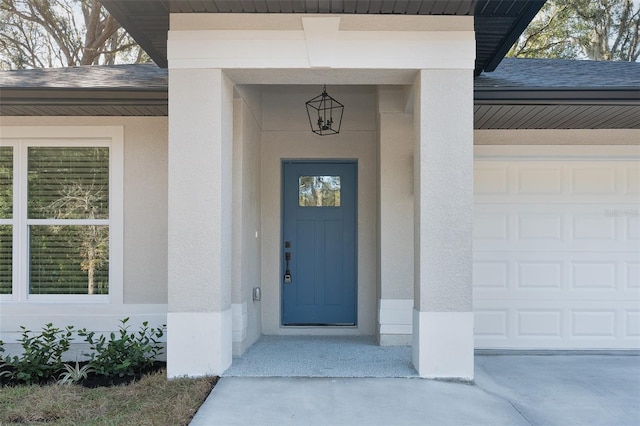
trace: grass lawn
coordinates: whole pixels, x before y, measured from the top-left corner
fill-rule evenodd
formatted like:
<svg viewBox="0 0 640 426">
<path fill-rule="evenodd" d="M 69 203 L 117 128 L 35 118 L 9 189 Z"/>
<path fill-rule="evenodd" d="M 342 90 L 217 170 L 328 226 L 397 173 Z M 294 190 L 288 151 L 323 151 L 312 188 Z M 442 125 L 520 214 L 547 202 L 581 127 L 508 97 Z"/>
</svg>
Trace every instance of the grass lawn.
<svg viewBox="0 0 640 426">
<path fill-rule="evenodd" d="M 178 379 L 167 381 L 165 370 L 142 377 L 140 380 L 127 385 L 89 389 L 78 385 L 10 386 L 0 387 L 0 425 L 12 424 L 84 425 L 187 425 L 215 384 L 218 378 Z"/>
</svg>

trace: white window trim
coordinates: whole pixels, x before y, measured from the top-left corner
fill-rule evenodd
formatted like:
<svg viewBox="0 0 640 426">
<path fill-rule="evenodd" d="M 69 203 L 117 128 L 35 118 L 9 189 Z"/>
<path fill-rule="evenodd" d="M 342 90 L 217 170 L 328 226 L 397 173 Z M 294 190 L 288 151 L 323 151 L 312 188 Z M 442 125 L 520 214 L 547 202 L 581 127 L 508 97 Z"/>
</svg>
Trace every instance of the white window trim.
<svg viewBox="0 0 640 426">
<path fill-rule="evenodd" d="M 26 227 L 23 221 L 27 218 L 18 210 L 25 209 L 27 204 L 26 181 L 26 173 L 22 173 L 14 184 L 14 213 L 11 219 L 0 222 L 14 225 L 14 236 L 13 253 L 14 259 L 13 282 L 13 290 L 11 295 L 0 295 L 0 299 L 4 304 L 13 302 L 20 303 L 89 303 L 119 305 L 123 305 L 124 215 L 124 128 L 120 126 L 0 126 L 0 146 L 13 146 L 14 170 L 23 170 L 28 146 L 35 144 L 42 146 L 106 146 L 110 148 L 109 216 L 109 220 L 95 220 L 91 223 L 109 224 L 109 295 L 28 295 L 27 262 L 27 247 L 20 247 L 15 242 L 26 241 Z M 43 222 L 49 223 L 53 221 L 26 220 L 30 223 Z M 86 225 L 86 221 L 79 221 Z"/>
</svg>

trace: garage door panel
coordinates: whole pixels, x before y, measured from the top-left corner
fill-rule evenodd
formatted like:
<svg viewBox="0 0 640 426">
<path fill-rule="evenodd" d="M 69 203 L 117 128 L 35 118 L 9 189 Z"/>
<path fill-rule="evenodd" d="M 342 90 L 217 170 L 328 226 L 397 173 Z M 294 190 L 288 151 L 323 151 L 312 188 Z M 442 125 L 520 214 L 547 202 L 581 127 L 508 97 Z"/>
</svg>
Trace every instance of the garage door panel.
<svg viewBox="0 0 640 426">
<path fill-rule="evenodd" d="M 482 291 L 483 289 L 500 290 L 507 290 L 510 280 L 509 274 L 510 262 L 501 260 L 489 260 L 485 261 L 479 260 L 474 260 L 473 267 L 473 283 L 474 291 Z"/>
<path fill-rule="evenodd" d="M 629 161 L 579 161 L 570 159 L 565 161 L 550 160 L 522 161 L 494 161 L 480 158 L 474 162 L 474 194 L 476 203 L 504 203 L 505 196 L 516 197 L 518 203 L 540 204 L 538 203 L 600 204 L 605 203 L 637 205 L 640 201 L 640 166 Z"/>
<path fill-rule="evenodd" d="M 616 335 L 616 311 L 612 310 L 596 309 L 598 310 L 576 309 L 571 311 L 571 337 L 576 338 L 603 338 L 615 339 Z"/>
<path fill-rule="evenodd" d="M 572 261 L 571 264 L 570 290 L 616 290 L 616 285 L 616 262 L 612 261 Z"/>
<path fill-rule="evenodd" d="M 593 299 L 597 298 L 620 299 L 634 297 L 640 300 L 640 262 L 635 252 L 608 252 L 604 253 L 590 252 L 512 252 L 474 252 L 473 285 L 475 299 L 488 298 L 547 298 L 568 297 Z"/>
<path fill-rule="evenodd" d="M 619 189 L 619 185 L 616 185 L 616 168 L 613 166 L 604 166 L 596 164 L 588 165 L 576 165 L 569 167 L 570 171 L 570 193 L 573 195 L 595 195 L 599 196 L 606 195 L 615 195 Z"/>
<path fill-rule="evenodd" d="M 625 189 L 625 194 L 632 196 L 636 195 L 640 195 L 640 166 L 636 165 L 626 167 L 626 171 L 625 182 L 626 182 Z"/>
<path fill-rule="evenodd" d="M 476 348 L 547 349 L 627 349 L 640 347 L 640 311 L 635 303 L 628 301 L 571 301 L 548 301 L 543 308 L 528 301 L 510 301 L 511 307 L 507 309 L 492 306 L 488 300 L 475 303 L 475 332 Z"/>
<path fill-rule="evenodd" d="M 474 250 L 479 251 L 511 250 L 524 251 L 594 251 L 598 252 L 621 251 L 637 251 L 640 246 L 640 217 L 636 216 L 635 206 L 616 204 L 596 205 L 572 204 L 574 205 L 558 204 L 531 205 L 525 204 L 476 204 L 474 208 Z"/>
<path fill-rule="evenodd" d="M 534 195 L 561 195 L 566 190 L 563 185 L 563 166 L 555 164 L 538 165 L 534 164 L 523 164 L 518 167 L 513 169 L 517 170 L 516 177 L 517 181 L 516 194 L 527 196 Z"/>
<path fill-rule="evenodd" d="M 534 211 L 526 210 L 515 212 L 516 224 L 515 241 L 524 242 L 535 242 L 543 240 L 553 242 L 561 242 L 563 239 L 563 216 L 562 212 L 556 211 Z"/>
<path fill-rule="evenodd" d="M 562 310 L 558 309 L 543 309 L 538 308 L 534 309 L 516 309 L 516 323 L 515 332 L 517 338 L 543 338 L 547 340 L 558 339 L 559 341 L 562 337 L 562 318 L 563 320 Z"/>
<path fill-rule="evenodd" d="M 631 339 L 640 339 L 640 310 L 627 310 L 624 312 L 625 318 L 624 317 L 625 327 L 625 337 Z"/>
<path fill-rule="evenodd" d="M 632 209 L 622 210 L 622 217 L 624 224 L 624 231 L 627 240 L 633 243 L 640 244 L 640 218 L 637 213 L 637 212 Z"/>
<path fill-rule="evenodd" d="M 631 260 L 623 262 L 625 287 L 628 289 L 640 289 L 640 261 Z"/>
<path fill-rule="evenodd" d="M 476 342 L 485 340 L 494 341 L 501 341 L 504 345 L 509 337 L 509 309 L 488 309 L 482 310 L 474 306 L 474 329 L 476 340 Z"/>
<path fill-rule="evenodd" d="M 492 242 L 496 243 L 503 242 L 507 242 L 511 240 L 509 233 L 510 229 L 510 220 L 509 213 L 504 212 L 494 208 L 476 208 L 473 219 L 474 235 L 474 242 L 481 243 L 485 242 L 489 244 Z"/>
<path fill-rule="evenodd" d="M 517 283 L 516 287 L 523 290 L 561 290 L 563 283 L 566 279 L 565 267 L 561 261 L 515 261 L 517 279 Z"/>
<path fill-rule="evenodd" d="M 620 225 L 620 221 L 616 221 L 615 217 L 608 215 L 602 211 L 594 211 L 601 209 L 588 208 L 576 209 L 581 211 L 575 211 L 570 215 L 571 227 L 571 239 L 579 243 L 594 241 L 600 242 L 605 241 L 616 242 L 625 240 L 624 230 Z"/>
<path fill-rule="evenodd" d="M 474 257 L 474 301 L 476 346 L 480 348 L 575 349 L 603 349 L 640 348 L 640 178 L 638 158 L 613 158 L 613 151 L 608 158 L 578 159 L 586 147 L 576 147 L 575 155 L 568 155 L 564 158 L 543 157 L 539 158 L 480 158 L 475 163 Z"/>
<path fill-rule="evenodd" d="M 492 162 L 483 162 L 480 167 L 474 167 L 474 195 L 477 197 L 486 197 L 492 195 L 502 196 L 509 193 L 509 181 L 508 174 L 509 170 L 508 166 L 501 162 L 500 163 Z"/>
</svg>

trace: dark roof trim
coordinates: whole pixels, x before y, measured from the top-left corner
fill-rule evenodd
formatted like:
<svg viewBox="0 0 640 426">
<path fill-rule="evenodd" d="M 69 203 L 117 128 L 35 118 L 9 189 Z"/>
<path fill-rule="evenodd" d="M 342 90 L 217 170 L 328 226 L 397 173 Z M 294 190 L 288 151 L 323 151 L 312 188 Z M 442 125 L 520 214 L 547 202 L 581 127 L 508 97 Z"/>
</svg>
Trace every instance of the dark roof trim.
<svg viewBox="0 0 640 426">
<path fill-rule="evenodd" d="M 640 87 L 595 88 L 482 88 L 475 87 L 474 92 L 474 100 L 477 105 L 488 104 L 503 104 L 517 105 L 521 104 L 536 105 L 545 105 L 549 104 L 558 105 L 579 104 L 602 105 L 640 105 Z"/>
<path fill-rule="evenodd" d="M 131 35 L 149 55 L 157 65 L 163 68 L 168 67 L 167 52 L 167 35 L 170 13 L 326 13 L 349 14 L 446 15 L 475 16 L 476 44 L 476 75 L 495 69 L 514 42 L 547 0 L 409 0 L 397 1 L 341 0 L 323 1 L 259 0 L 245 1 L 237 0 L 103 0 L 102 3 L 112 15 Z"/>
<path fill-rule="evenodd" d="M 5 88 L 0 90 L 0 95 L 5 113 L 12 107 L 21 107 L 22 115 L 29 115 L 28 110 L 37 111 L 42 107 L 68 108 L 81 107 L 92 107 L 90 115 L 101 115 L 96 113 L 101 108 L 118 107 L 123 115 L 167 115 L 168 107 L 168 94 L 166 90 L 128 90 L 37 88 Z M 621 88 L 601 90 L 587 89 L 583 90 L 563 89 L 497 89 L 475 88 L 474 93 L 474 106 L 487 105 L 592 105 L 640 106 L 640 88 Z M 131 114 L 127 107 L 141 107 L 143 112 Z M 110 110 L 109 115 L 119 115 Z"/>
<path fill-rule="evenodd" d="M 3 106 L 12 105 L 130 105 L 134 104 L 153 105 L 168 105 L 168 93 L 166 89 L 162 90 L 153 89 L 141 90 L 85 89 L 53 88 L 1 88 L 0 95 Z"/>
<path fill-rule="evenodd" d="M 525 2 L 526 6 L 522 13 L 519 15 L 519 19 L 514 23 L 510 30 L 503 38 L 490 58 L 489 62 L 483 67 L 477 67 L 475 71 L 476 75 L 480 75 L 483 72 L 491 72 L 495 70 L 512 46 L 542 7 L 547 0 L 540 0 L 538 1 L 531 1 Z M 488 10 L 486 10 L 488 5 L 486 1 L 480 1 L 477 6 L 475 15 L 476 17 L 491 16 Z"/>
<path fill-rule="evenodd" d="M 153 42 L 150 38 L 146 36 L 147 33 L 139 29 L 134 23 L 133 19 L 113 0 L 104 0 L 102 3 L 108 11 L 118 22 L 124 28 L 125 28 L 140 46 L 149 56 L 155 64 L 161 68 L 168 68 L 168 61 L 166 57 L 166 44 L 167 32 L 163 31 L 165 40 L 163 40 L 164 48 L 160 49 Z M 164 1 L 158 0 L 154 6 L 161 11 L 164 7 L 166 13 L 158 13 L 147 19 L 155 25 L 160 25 L 168 30 L 170 17 L 167 7 Z"/>
<path fill-rule="evenodd" d="M 120 117 L 133 116 L 168 116 L 168 94 L 166 89 L 144 89 L 140 90 L 124 89 L 106 89 L 48 88 L 2 88 L 0 92 L 0 97 L 3 101 L 0 105 L 0 115 L 5 116 L 116 116 Z"/>
</svg>

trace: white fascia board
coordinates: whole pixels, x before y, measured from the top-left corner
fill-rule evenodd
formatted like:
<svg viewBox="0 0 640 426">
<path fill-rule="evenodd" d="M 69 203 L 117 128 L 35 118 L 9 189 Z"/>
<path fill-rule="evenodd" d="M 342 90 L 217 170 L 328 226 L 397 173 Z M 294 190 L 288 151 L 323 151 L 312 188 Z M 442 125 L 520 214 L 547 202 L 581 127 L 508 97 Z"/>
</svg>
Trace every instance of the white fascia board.
<svg viewBox="0 0 640 426">
<path fill-rule="evenodd" d="M 319 59 L 310 55 L 307 34 L 303 31 L 283 31 L 271 30 L 257 31 L 203 30 L 199 31 L 169 31 L 167 44 L 169 68 L 217 68 L 226 69 L 249 68 L 288 68 L 387 69 L 473 69 L 475 57 L 475 40 L 473 31 L 339 31 L 326 48 L 333 51 L 333 55 L 326 55 Z"/>
</svg>

